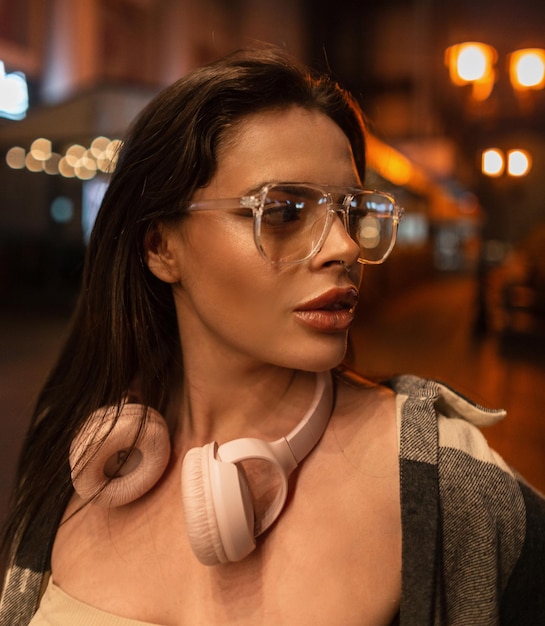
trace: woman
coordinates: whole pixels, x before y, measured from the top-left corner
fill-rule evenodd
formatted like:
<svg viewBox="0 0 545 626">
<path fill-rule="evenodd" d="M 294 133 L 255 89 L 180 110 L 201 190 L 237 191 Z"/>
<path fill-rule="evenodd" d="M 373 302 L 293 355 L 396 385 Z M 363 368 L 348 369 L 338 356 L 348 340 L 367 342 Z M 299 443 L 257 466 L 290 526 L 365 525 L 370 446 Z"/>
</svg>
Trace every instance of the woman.
<svg viewBox="0 0 545 626">
<path fill-rule="evenodd" d="M 81 294 L 68 342 L 39 399 L 25 447 L 5 545 L 9 549 L 6 582 L 0 612 L 1 624 L 65 624 L 428 624 L 452 623 L 491 624 L 521 608 L 514 601 L 520 588 L 530 593 L 542 570 L 525 554 L 543 516 L 543 501 L 516 480 L 467 420 L 482 424 L 502 416 L 474 406 L 438 384 L 405 376 L 387 386 L 374 385 L 340 369 L 359 291 L 363 264 L 382 262 L 392 248 L 401 211 L 389 195 L 364 191 L 365 151 L 363 116 L 354 100 L 326 77 L 313 78 L 279 51 L 241 52 L 194 72 L 160 94 L 140 115 L 126 140 L 92 235 Z M 542 608 L 537 600 L 524 606 L 534 619 Z"/>
</svg>

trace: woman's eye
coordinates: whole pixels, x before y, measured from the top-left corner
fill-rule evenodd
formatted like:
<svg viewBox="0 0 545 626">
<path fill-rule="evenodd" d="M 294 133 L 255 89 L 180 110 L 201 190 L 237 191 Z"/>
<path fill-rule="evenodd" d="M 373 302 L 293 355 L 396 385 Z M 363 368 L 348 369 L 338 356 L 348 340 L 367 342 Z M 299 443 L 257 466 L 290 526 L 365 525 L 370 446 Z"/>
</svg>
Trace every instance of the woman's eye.
<svg viewBox="0 0 545 626">
<path fill-rule="evenodd" d="M 262 222 L 271 226 L 279 226 L 291 223 L 299 220 L 304 204 L 292 201 L 283 201 L 281 202 L 276 202 L 266 205 L 263 211 Z"/>
<path fill-rule="evenodd" d="M 248 218 L 252 218 L 253 220 L 253 212 L 251 209 L 245 208 L 238 208 L 231 211 L 232 214 L 237 216 L 239 217 Z"/>
<path fill-rule="evenodd" d="M 368 215 L 369 211 L 366 209 L 360 208 L 362 209 L 350 209 L 349 214 L 350 219 L 356 221 L 362 220 L 364 218 Z"/>
</svg>

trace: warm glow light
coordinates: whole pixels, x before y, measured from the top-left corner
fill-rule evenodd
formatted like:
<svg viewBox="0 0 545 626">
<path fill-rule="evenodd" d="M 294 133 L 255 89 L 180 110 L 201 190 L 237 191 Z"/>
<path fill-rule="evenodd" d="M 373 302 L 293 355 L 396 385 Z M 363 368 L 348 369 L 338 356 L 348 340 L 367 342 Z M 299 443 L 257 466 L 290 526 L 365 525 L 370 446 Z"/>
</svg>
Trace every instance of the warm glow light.
<svg viewBox="0 0 545 626">
<path fill-rule="evenodd" d="M 44 168 L 44 164 L 43 160 L 39 160 L 34 157 L 31 153 L 28 153 L 25 158 L 25 165 L 28 170 L 32 172 L 41 172 Z"/>
<path fill-rule="evenodd" d="M 44 172 L 51 175 L 59 175 L 70 178 L 76 177 L 86 181 L 91 179 L 100 173 L 110 174 L 115 170 L 119 153 L 122 143 L 120 139 L 111 139 L 100 135 L 92 141 L 88 149 L 84 145 L 74 144 L 69 146 L 63 155 L 52 151 L 52 141 L 42 137 L 34 140 L 27 154 L 23 147 L 15 146 L 7 151 L 5 159 L 8 166 L 13 169 L 26 169 L 31 172 Z"/>
<path fill-rule="evenodd" d="M 531 168 L 532 162 L 531 156 L 527 151 L 520 149 L 515 149 L 507 151 L 507 166 L 506 166 L 503 152 L 496 148 L 491 148 L 483 152 L 482 157 L 482 173 L 488 176 L 495 177 L 501 176 L 505 170 L 508 175 L 514 177 L 522 177 L 528 174 Z"/>
<path fill-rule="evenodd" d="M 488 60 L 484 49 L 479 45 L 468 45 L 460 49 L 456 62 L 456 67 L 457 73 L 461 80 L 468 82 L 480 80 L 485 77 L 488 71 Z"/>
<path fill-rule="evenodd" d="M 536 48 L 530 49 L 517 50 L 510 55 L 510 62 L 509 66 L 511 83 L 515 89 L 542 89 L 545 85 L 545 50 Z"/>
<path fill-rule="evenodd" d="M 494 65 L 497 59 L 497 51 L 491 46 L 477 42 L 465 42 L 448 47 L 445 54 L 445 61 L 448 67 L 451 81 L 456 85 L 473 84 L 473 97 L 478 100 L 485 100 L 490 94 L 494 84 L 496 75 Z"/>
<path fill-rule="evenodd" d="M 390 180 L 395 184 L 402 186 L 406 184 L 410 180 L 412 171 L 411 164 L 408 160 L 397 155 L 397 158 L 391 156 L 390 160 L 387 167 Z"/>
<path fill-rule="evenodd" d="M 52 153 L 48 160 L 44 164 L 44 170 L 47 174 L 51 175 L 55 175 L 59 174 L 59 164 L 61 157 L 58 153 Z"/>
<path fill-rule="evenodd" d="M 99 136 L 94 139 L 91 144 L 90 149 L 91 153 L 97 160 L 103 156 L 105 151 L 108 147 L 111 141 L 107 137 Z"/>
<path fill-rule="evenodd" d="M 381 237 L 380 238 L 381 228 L 380 223 L 378 219 L 368 215 L 361 221 L 358 238 L 364 248 L 371 250 L 375 248 L 379 245 Z"/>
<path fill-rule="evenodd" d="M 90 152 L 86 151 L 79 160 L 78 159 L 74 166 L 74 170 L 77 177 L 82 180 L 88 180 L 92 178 L 96 175 L 97 169 L 97 165 L 95 160 L 90 156 Z"/>
<path fill-rule="evenodd" d="M 116 139 L 110 142 L 106 148 L 105 153 L 111 160 L 114 164 L 117 163 L 119 152 L 122 146 L 122 140 Z"/>
<path fill-rule="evenodd" d="M 97 159 L 97 166 L 100 171 L 106 173 L 110 173 L 114 171 L 115 167 L 113 163 L 109 158 L 102 156 L 98 158 Z"/>
<path fill-rule="evenodd" d="M 6 154 L 6 162 L 9 167 L 13 169 L 24 169 L 25 165 L 25 160 L 26 152 L 24 148 L 17 146 L 13 146 Z"/>
<path fill-rule="evenodd" d="M 60 159 L 58 166 L 60 174 L 64 177 L 69 178 L 74 178 L 75 176 L 74 166 L 70 164 L 66 156 Z"/>
<path fill-rule="evenodd" d="M 505 165 L 502 152 L 498 149 L 494 148 L 490 148 L 483 152 L 482 157 L 482 173 L 488 176 L 495 177 L 499 176 L 503 173 Z"/>
<path fill-rule="evenodd" d="M 73 167 L 75 167 L 79 159 L 82 158 L 86 151 L 85 147 L 78 144 L 73 144 L 75 145 L 70 146 L 66 151 L 65 157 L 67 162 Z"/>
<path fill-rule="evenodd" d="M 41 161 L 45 161 L 50 158 L 52 151 L 52 145 L 50 140 L 43 138 L 37 138 L 31 145 L 30 152 L 35 159 Z"/>
<path fill-rule="evenodd" d="M 448 67 L 449 66 L 451 78 L 455 84 L 463 84 L 482 80 L 489 75 L 497 56 L 495 51 L 492 47 L 485 44 L 474 42 L 466 42 L 449 47 L 446 54 Z"/>
<path fill-rule="evenodd" d="M 525 176 L 531 168 L 531 158 L 529 153 L 523 150 L 518 149 L 508 151 L 508 157 L 507 172 L 510 176 L 519 177 Z"/>
</svg>

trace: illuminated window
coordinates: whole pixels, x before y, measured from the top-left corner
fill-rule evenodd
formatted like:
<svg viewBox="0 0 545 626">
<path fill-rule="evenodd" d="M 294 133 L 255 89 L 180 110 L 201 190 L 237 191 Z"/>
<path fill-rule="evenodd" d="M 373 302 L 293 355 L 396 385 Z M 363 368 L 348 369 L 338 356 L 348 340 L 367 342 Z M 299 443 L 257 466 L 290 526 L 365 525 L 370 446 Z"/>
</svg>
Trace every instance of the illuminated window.
<svg viewBox="0 0 545 626">
<path fill-rule="evenodd" d="M 6 74 L 4 64 L 1 60 L 0 62 L 0 117 L 2 117 L 14 120 L 19 120 L 24 118 L 28 109 L 28 89 L 26 79 L 23 73 L 17 72 Z"/>
</svg>

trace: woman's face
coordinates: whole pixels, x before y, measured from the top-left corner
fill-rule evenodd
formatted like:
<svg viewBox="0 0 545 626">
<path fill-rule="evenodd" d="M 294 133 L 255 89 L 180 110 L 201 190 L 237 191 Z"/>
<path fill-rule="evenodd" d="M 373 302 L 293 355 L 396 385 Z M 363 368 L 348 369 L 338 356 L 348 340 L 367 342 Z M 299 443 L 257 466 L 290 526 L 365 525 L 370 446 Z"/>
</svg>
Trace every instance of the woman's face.
<svg viewBox="0 0 545 626">
<path fill-rule="evenodd" d="M 272 265 L 261 256 L 254 243 L 252 220 L 229 210 L 193 211 L 174 229 L 167 231 L 171 276 L 184 356 L 192 363 L 209 359 L 211 363 L 246 363 L 251 366 L 270 364 L 311 371 L 326 370 L 338 364 L 344 357 L 347 335 L 361 279 L 362 266 L 356 262 L 359 248 L 347 234 L 340 220 L 336 218 L 320 251 L 308 261 L 294 265 Z M 225 199 L 247 195 L 267 182 L 302 182 L 344 186 L 360 185 L 347 137 L 331 119 L 321 113 L 294 107 L 286 110 L 261 112 L 245 118 L 232 128 L 220 147 L 217 171 L 208 186 L 199 190 L 193 200 Z"/>
</svg>

